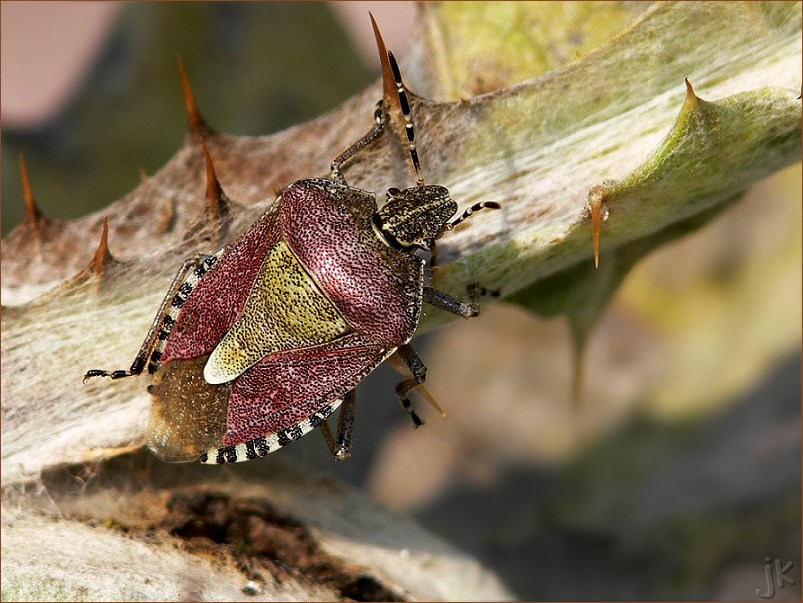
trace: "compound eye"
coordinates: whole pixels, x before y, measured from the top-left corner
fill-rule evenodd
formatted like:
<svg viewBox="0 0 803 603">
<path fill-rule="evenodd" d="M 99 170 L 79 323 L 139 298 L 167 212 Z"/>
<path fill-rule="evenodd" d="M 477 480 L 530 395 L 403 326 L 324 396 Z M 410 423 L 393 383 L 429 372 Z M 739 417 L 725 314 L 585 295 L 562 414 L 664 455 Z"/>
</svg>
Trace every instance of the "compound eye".
<svg viewBox="0 0 803 603">
<path fill-rule="evenodd" d="M 388 189 L 387 193 L 388 197 L 394 197 L 398 196 L 401 192 L 398 188 L 392 187 Z"/>
</svg>

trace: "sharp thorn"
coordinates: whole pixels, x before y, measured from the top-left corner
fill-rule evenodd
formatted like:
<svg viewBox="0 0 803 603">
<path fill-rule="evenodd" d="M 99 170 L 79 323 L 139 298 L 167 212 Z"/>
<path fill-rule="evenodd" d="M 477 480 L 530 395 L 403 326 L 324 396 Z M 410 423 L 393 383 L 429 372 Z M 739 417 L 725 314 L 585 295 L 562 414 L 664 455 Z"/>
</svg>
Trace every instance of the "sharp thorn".
<svg viewBox="0 0 803 603">
<path fill-rule="evenodd" d="M 416 179 L 416 186 L 420 187 L 425 185 L 414 137 L 414 130 L 410 104 L 410 95 L 402 79 L 398 65 L 392 52 L 387 49 L 374 17 L 369 13 L 380 57 L 383 85 L 383 99 L 386 112 L 393 129 L 401 142 L 406 144 Z M 398 121 L 399 116 L 403 117 L 403 121 Z"/>
<path fill-rule="evenodd" d="M 593 187 L 589 193 L 589 202 L 591 213 L 592 235 L 594 262 L 595 268 L 599 268 L 600 245 L 602 214 L 602 206 L 604 197 L 604 193 L 601 187 Z"/>
<path fill-rule="evenodd" d="M 101 237 L 95 254 L 90 264 L 90 268 L 99 276 L 103 275 L 104 270 L 108 263 L 115 260 L 109 251 L 108 242 L 108 217 L 104 217 Z"/>
<path fill-rule="evenodd" d="M 188 118 L 188 124 L 190 132 L 196 136 L 208 136 L 215 133 L 207 124 L 201 115 L 194 97 L 193 93 L 182 57 L 178 54 L 177 59 L 179 72 L 183 90 L 184 100 Z"/>
<path fill-rule="evenodd" d="M 369 12 L 371 22 L 379 54 L 383 83 L 383 95 L 386 103 L 393 103 L 396 108 L 400 110 L 398 98 L 396 92 L 396 86 L 389 59 L 388 52 L 375 19 L 371 13 Z"/>
<path fill-rule="evenodd" d="M 684 80 L 686 87 L 686 97 L 684 103 L 688 109 L 694 109 L 698 106 L 698 102 L 702 102 L 700 98 L 697 96 L 693 86 L 687 76 Z"/>
<path fill-rule="evenodd" d="M 37 205 L 32 189 L 26 163 L 22 152 L 19 157 L 20 170 L 26 210 L 26 221 L 36 232 L 38 238 L 40 229 L 39 224 L 43 216 Z"/>
<path fill-rule="evenodd" d="M 216 173 L 211 155 L 203 137 L 200 137 L 201 146 L 205 157 L 206 177 L 206 197 L 209 203 L 210 217 L 219 230 L 222 228 L 222 222 L 228 214 L 229 208 L 229 201 L 220 183 Z"/>
</svg>

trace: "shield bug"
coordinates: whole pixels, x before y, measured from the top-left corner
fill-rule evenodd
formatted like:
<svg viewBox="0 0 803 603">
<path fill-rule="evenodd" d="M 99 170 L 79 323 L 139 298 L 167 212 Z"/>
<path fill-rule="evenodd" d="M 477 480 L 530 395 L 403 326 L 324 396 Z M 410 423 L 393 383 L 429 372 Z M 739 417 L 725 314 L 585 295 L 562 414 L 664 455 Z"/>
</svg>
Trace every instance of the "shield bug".
<svg viewBox="0 0 803 603">
<path fill-rule="evenodd" d="M 421 173 L 410 106 L 396 61 L 383 45 L 374 22 L 386 83 L 394 90 L 407 133 L 409 157 L 418 180 L 414 187 L 388 190 L 386 203 L 378 209 L 374 193 L 349 186 L 340 171 L 347 161 L 387 130 L 389 116 L 380 100 L 372 130 L 332 161 L 330 178 L 301 179 L 285 187 L 274 205 L 236 241 L 213 254 L 193 257 L 181 265 L 130 370 L 89 370 L 84 378 L 106 376 L 116 379 L 150 372 L 152 401 L 148 446 L 161 458 L 172 461 L 199 460 L 205 463 L 237 462 L 262 457 L 320 426 L 335 459 L 349 457 L 356 385 L 389 357 L 411 374 L 396 386 L 396 393 L 416 426 L 422 424 L 407 395 L 416 387 L 434 403 L 423 388 L 427 369 L 409 343 L 415 332 L 424 302 L 465 318 L 479 314 L 476 298 L 467 303 L 425 285 L 425 260 L 417 251 L 432 251 L 436 239 L 483 207 L 499 208 L 495 203 L 478 203 L 455 219 L 458 207 L 444 186 L 425 184 Z M 325 419 L 340 405 L 337 435 L 332 434 Z"/>
</svg>

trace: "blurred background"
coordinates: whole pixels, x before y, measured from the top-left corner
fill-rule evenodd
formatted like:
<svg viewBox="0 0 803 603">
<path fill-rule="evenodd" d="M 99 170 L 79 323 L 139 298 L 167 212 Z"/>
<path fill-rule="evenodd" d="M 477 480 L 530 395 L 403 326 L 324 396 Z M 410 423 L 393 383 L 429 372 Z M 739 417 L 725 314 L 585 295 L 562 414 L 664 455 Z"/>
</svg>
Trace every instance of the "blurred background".
<svg viewBox="0 0 803 603">
<path fill-rule="evenodd" d="M 801 169 L 799 164 L 766 180 L 701 230 L 650 255 L 629 276 L 589 341 L 585 356 L 585 387 L 580 406 L 571 405 L 572 351 L 568 326 L 560 319 L 544 320 L 505 302 L 487 307 L 480 319 L 455 324 L 414 343 L 429 367 L 428 387 L 449 413 L 445 421 L 420 402 L 426 425 L 415 431 L 392 393 L 398 376 L 383 366 L 360 388 L 353 459 L 334 464 L 319 437 L 309 436 L 283 452 L 324 468 L 389 506 L 415 516 L 424 526 L 487 563 L 523 599 L 762 599 L 756 591 L 766 591 L 765 566 L 794 562 L 786 574 L 796 583 L 776 589 L 773 600 L 801 600 Z M 46 215 L 66 219 L 102 209 L 139 184 L 142 173 L 154 173 L 181 147 L 186 129 L 175 55 L 182 54 L 203 115 L 216 130 L 234 134 L 267 134 L 318 116 L 361 90 L 378 76 L 367 11 L 375 13 L 389 47 L 402 54 L 413 27 L 417 6 L 408 2 L 276 3 L 120 3 L 2 2 L 2 225 L 4 234 L 24 220 L 17 156 L 24 152 L 37 201 Z"/>
</svg>

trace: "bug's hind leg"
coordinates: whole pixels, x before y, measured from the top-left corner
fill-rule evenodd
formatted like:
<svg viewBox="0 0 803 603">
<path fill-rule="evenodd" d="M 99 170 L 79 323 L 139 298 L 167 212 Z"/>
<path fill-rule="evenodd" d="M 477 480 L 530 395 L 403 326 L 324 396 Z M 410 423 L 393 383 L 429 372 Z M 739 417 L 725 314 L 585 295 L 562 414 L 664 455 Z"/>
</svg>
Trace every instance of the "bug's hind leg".
<svg viewBox="0 0 803 603">
<path fill-rule="evenodd" d="M 410 345 L 405 344 L 400 346 L 390 360 L 391 365 L 395 368 L 404 372 L 405 367 L 412 377 L 401 382 L 396 387 L 396 393 L 404 409 L 408 413 L 416 428 L 424 423 L 413 408 L 412 403 L 408 395 L 412 389 L 417 388 L 427 401 L 437 409 L 442 416 L 447 416 L 443 410 L 434 398 L 423 385 L 426 381 L 427 369 L 420 357 Z"/>
<path fill-rule="evenodd" d="M 337 435 L 334 436 L 327 422 L 323 420 L 321 428 L 328 447 L 335 460 L 344 460 L 349 458 L 351 453 L 352 438 L 354 421 L 355 395 L 355 389 L 345 395 L 341 404 L 338 418 Z"/>
<path fill-rule="evenodd" d="M 129 370 L 119 369 L 111 371 L 99 369 L 88 370 L 83 377 L 83 381 L 95 377 L 109 377 L 113 380 L 141 374 L 147 365 L 149 372 L 155 371 L 171 330 L 182 307 L 189 295 L 206 273 L 214 264 L 222 252 L 214 255 L 199 254 L 185 261 L 179 269 L 170 286 L 166 295 L 163 300 L 147 335 Z"/>
</svg>

